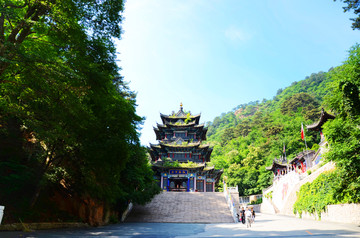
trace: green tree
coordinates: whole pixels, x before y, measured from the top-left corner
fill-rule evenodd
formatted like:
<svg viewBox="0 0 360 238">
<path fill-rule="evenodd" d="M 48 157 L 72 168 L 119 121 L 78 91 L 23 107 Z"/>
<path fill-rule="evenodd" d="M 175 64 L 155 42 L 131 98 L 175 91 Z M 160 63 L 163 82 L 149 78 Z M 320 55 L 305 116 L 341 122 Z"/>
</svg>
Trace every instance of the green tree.
<svg viewBox="0 0 360 238">
<path fill-rule="evenodd" d="M 137 130 L 142 120 L 135 112 L 135 95 L 128 87 L 119 73 L 120 69 L 116 63 L 116 52 L 112 39 L 120 37 L 121 12 L 123 8 L 123 1 L 78 1 L 74 0 L 56 1 L 23 1 L 7 0 L 0 3 L 0 129 L 1 141 L 9 141 L 8 152 L 1 156 L 0 167 L 1 176 L 5 176 L 7 183 L 0 183 L 1 190 L 9 192 L 0 194 L 0 199 L 12 205 L 12 197 L 22 194 L 22 210 L 35 205 L 44 190 L 55 189 L 80 197 L 89 197 L 106 202 L 110 207 L 133 198 L 135 202 L 144 203 L 159 191 L 153 186 L 152 173 L 146 157 L 139 143 Z M 143 182 L 140 187 L 138 183 L 127 183 L 130 177 Z M 140 191 L 147 195 L 136 196 Z"/>
<path fill-rule="evenodd" d="M 353 10 L 353 12 L 355 15 L 359 15 L 360 11 L 360 4 L 359 0 L 339 0 L 346 4 L 348 4 L 347 5 L 343 7 L 344 12 L 348 12 Z M 359 16 L 355 18 L 349 18 L 354 22 L 352 23 L 352 27 L 355 31 L 355 29 L 360 29 L 360 18 Z M 333 0 L 335 1 L 337 0 Z"/>
<path fill-rule="evenodd" d="M 360 138 L 360 131 L 359 127 L 360 119 L 360 113 L 359 106 L 360 96 L 359 92 L 360 88 L 360 80 L 359 76 L 360 68 L 360 45 L 355 45 L 350 50 L 348 60 L 341 66 L 335 69 L 329 74 L 334 80 L 331 86 L 332 93 L 328 98 L 328 103 L 337 115 L 335 119 L 325 124 L 324 128 L 324 132 L 332 149 L 328 153 L 327 158 L 336 162 L 337 166 L 340 171 L 341 180 L 340 183 L 341 185 L 336 193 L 337 200 L 345 200 L 349 202 L 360 202 L 360 165 L 360 158 L 359 154 L 360 148 L 359 142 Z"/>
</svg>

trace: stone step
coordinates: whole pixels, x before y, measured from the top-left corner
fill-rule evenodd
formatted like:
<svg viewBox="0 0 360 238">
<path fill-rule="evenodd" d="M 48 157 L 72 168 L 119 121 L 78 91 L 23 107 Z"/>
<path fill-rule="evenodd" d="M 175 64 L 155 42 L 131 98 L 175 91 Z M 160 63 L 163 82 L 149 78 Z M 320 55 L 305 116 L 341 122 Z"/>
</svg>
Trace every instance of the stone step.
<svg viewBox="0 0 360 238">
<path fill-rule="evenodd" d="M 133 208 L 125 222 L 143 222 L 166 223 L 232 223 L 234 222 L 227 204 L 223 193 L 219 192 L 197 192 L 193 193 L 189 192 L 162 192 L 153 198 L 151 202 L 143 206 L 137 205 Z"/>
</svg>

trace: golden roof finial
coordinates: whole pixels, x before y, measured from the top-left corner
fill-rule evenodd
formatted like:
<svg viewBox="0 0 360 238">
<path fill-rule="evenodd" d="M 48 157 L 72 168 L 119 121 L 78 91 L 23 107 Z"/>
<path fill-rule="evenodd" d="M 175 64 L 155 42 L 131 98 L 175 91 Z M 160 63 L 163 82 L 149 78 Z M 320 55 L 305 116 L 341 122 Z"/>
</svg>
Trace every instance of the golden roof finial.
<svg viewBox="0 0 360 238">
<path fill-rule="evenodd" d="M 181 109 L 183 106 L 182 101 L 180 104 Z"/>
</svg>

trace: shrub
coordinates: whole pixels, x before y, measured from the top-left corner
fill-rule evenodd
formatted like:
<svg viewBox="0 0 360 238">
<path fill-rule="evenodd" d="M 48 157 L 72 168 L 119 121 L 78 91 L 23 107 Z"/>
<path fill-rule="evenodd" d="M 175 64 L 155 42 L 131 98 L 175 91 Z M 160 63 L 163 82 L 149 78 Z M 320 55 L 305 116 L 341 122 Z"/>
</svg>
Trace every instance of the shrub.
<svg viewBox="0 0 360 238">
<path fill-rule="evenodd" d="M 321 216 L 321 212 L 326 210 L 326 206 L 330 204 L 335 204 L 338 202 L 334 198 L 335 193 L 338 182 L 338 172 L 334 171 L 329 171 L 331 172 L 326 172 L 322 174 L 318 177 L 311 183 L 308 182 L 301 186 L 300 190 L 297 194 L 297 201 L 295 202 L 293 210 L 294 214 L 299 213 L 300 218 L 303 212 L 307 212 L 311 214 L 317 213 L 320 218 Z"/>
</svg>

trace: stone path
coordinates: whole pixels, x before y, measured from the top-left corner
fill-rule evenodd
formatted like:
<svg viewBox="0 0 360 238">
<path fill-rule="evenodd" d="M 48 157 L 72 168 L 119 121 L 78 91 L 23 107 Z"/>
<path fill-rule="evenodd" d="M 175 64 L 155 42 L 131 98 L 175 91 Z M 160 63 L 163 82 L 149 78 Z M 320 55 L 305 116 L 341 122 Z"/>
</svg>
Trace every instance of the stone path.
<svg viewBox="0 0 360 238">
<path fill-rule="evenodd" d="M 184 192 L 163 192 L 158 195 L 149 203 L 144 206 L 135 206 L 128 217 L 125 222 L 142 222 L 165 223 L 235 223 L 228 207 L 223 193 L 219 192 L 204 193 L 198 192 L 194 193 Z"/>
<path fill-rule="evenodd" d="M 213 224 L 189 223 L 122 223 L 100 227 L 93 227 L 78 229 L 69 229 L 47 230 L 32 232 L 0 232 L 0 238 L 82 238 L 109 237 L 144 237 L 151 238 L 155 237 L 168 238 L 197 237 L 201 238 L 208 237 L 212 237 L 216 238 L 221 237 L 276 237 L 291 238 L 289 237 L 304 238 L 314 237 L 318 238 L 339 237 L 345 238 L 360 237 L 360 227 L 357 225 L 325 222 L 302 219 L 298 219 L 293 217 L 264 214 L 258 213 L 254 224 L 249 228 L 240 223 L 211 223 Z"/>
</svg>

